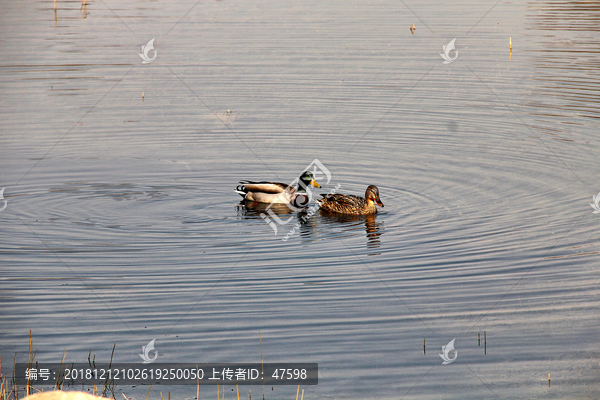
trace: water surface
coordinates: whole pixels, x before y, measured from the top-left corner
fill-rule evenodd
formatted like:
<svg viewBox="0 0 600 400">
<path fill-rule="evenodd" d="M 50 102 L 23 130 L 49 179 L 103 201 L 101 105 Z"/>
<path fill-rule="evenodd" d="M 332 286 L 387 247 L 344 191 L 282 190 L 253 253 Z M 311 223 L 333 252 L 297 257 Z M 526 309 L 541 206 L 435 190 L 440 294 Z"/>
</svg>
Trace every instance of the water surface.
<svg viewBox="0 0 600 400">
<path fill-rule="evenodd" d="M 59 362 L 65 349 L 71 361 L 86 361 L 89 352 L 107 362 L 116 343 L 115 361 L 138 362 L 141 347 L 154 338 L 162 362 L 255 362 L 260 360 L 259 329 L 265 362 L 319 362 L 319 386 L 304 388 L 306 399 L 595 398 L 599 397 L 599 297 L 597 216 L 589 205 L 598 190 L 599 45 L 600 8 L 594 3 L 543 1 L 492 4 L 466 1 L 443 4 L 402 2 L 252 3 L 224 0 L 197 3 L 57 1 L 7 2 L 1 14 L 0 71 L 0 183 L 9 206 L 0 215 L 1 358 L 5 369 L 26 357 L 30 328 L 39 360 Z M 244 204 L 233 190 L 240 179 L 291 181 L 316 158 L 332 173 L 320 194 L 341 185 L 339 192 L 361 195 L 369 184 L 378 185 L 385 207 L 376 216 L 348 218 L 317 213 L 302 223 L 297 212 L 279 211 L 289 222 L 277 236 L 259 215 L 265 210 Z M 178 399 L 195 397 L 195 388 L 152 387 L 152 399 L 169 390 Z M 143 66 L 137 53 L 153 37 L 157 60 Z M 456 362 L 442 366 L 441 347 L 456 337 Z M 458 56 L 455 62 L 442 65 L 442 47 L 455 37 Z M 267 398 L 294 398 L 296 388 L 280 386 L 267 391 Z M 147 387 L 119 388 L 133 399 L 146 397 Z M 201 388 L 201 399 L 213 396 L 213 388 Z M 288 241 L 281 238 L 300 222 Z"/>
</svg>

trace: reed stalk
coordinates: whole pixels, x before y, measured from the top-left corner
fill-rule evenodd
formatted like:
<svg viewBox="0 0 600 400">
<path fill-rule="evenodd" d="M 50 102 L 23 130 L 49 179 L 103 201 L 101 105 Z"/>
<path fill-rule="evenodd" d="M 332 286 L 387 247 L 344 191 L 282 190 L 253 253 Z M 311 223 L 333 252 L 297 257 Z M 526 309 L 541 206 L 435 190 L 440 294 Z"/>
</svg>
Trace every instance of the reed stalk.
<svg viewBox="0 0 600 400">
<path fill-rule="evenodd" d="M 105 397 L 106 391 L 108 387 L 108 382 L 109 376 L 107 375 L 104 386 L 102 394 L 103 397 Z M 112 365 L 113 358 L 116 345 L 116 343 L 115 343 L 112 350 L 111 357 L 108 368 L 111 369 Z M 114 398 L 114 394 L 113 392 L 113 396 Z"/>
<path fill-rule="evenodd" d="M 263 358 L 262 341 L 261 332 L 259 329 L 259 335 L 261 354 L 261 359 L 262 377 L 262 384 L 263 396 L 263 400 L 265 400 L 264 378 L 264 363 Z"/>
<path fill-rule="evenodd" d="M 196 400 L 199 400 L 199 378 L 197 374 L 197 395 Z M 198 365 L 196 365 L 196 370 L 198 370 Z"/>
<path fill-rule="evenodd" d="M 32 340 L 32 331 L 30 330 L 29 342 L 28 361 L 28 370 L 31 369 L 31 364 L 32 360 L 31 360 Z M 28 396 L 30 393 L 30 378 L 28 377 L 26 385 L 26 395 Z"/>
</svg>

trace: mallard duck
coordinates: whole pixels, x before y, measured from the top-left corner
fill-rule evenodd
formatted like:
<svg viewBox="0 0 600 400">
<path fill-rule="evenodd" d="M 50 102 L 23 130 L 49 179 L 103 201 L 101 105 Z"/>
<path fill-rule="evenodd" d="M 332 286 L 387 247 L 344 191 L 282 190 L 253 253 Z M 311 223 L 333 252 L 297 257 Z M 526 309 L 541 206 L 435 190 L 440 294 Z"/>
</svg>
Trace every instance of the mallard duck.
<svg viewBox="0 0 600 400">
<path fill-rule="evenodd" d="M 352 195 L 336 194 L 330 194 L 322 195 L 323 198 L 315 201 L 319 204 L 321 210 L 343 214 L 360 215 L 377 214 L 377 208 L 375 204 L 384 207 L 379 195 L 379 190 L 374 184 L 367 187 L 364 198 Z"/>
<path fill-rule="evenodd" d="M 291 204 L 296 207 L 305 207 L 308 203 L 309 197 L 306 193 L 306 189 L 309 185 L 318 188 L 322 187 L 315 181 L 313 174 L 309 171 L 305 171 L 298 179 L 297 187 L 277 182 L 271 182 L 263 181 L 259 182 L 251 181 L 240 181 L 240 185 L 234 191 L 239 194 L 246 200 L 262 203 L 281 204 Z"/>
</svg>

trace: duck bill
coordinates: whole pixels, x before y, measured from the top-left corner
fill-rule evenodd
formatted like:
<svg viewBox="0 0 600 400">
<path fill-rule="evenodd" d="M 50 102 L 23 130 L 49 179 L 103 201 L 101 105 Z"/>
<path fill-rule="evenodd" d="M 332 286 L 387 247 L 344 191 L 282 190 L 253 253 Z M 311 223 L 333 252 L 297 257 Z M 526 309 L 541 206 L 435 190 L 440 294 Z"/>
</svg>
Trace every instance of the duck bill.
<svg viewBox="0 0 600 400">
<path fill-rule="evenodd" d="M 384 207 L 384 205 L 381 201 L 380 198 L 375 199 L 376 202 L 379 206 Z"/>
<path fill-rule="evenodd" d="M 310 185 L 317 188 L 321 188 L 321 187 L 314 179 L 310 181 Z"/>
</svg>

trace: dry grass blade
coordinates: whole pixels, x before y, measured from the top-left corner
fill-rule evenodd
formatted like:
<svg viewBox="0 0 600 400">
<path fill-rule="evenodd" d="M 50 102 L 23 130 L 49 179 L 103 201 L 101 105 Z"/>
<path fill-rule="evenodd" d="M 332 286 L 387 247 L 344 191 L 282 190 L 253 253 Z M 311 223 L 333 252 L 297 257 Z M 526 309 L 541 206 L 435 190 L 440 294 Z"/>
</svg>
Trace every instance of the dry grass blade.
<svg viewBox="0 0 600 400">
<path fill-rule="evenodd" d="M 197 373 L 197 395 L 196 400 L 199 400 L 199 377 Z M 198 365 L 196 365 L 196 369 L 198 372 Z"/>
<path fill-rule="evenodd" d="M 107 375 L 104 386 L 102 394 L 102 397 L 106 397 L 106 392 L 108 385 L 109 375 Z M 113 346 L 113 347 L 112 351 L 108 369 L 110 370 L 112 366 L 112 364 L 116 343 Z M 114 393 L 113 396 L 114 398 Z"/>
<path fill-rule="evenodd" d="M 32 339 L 32 331 L 30 330 L 29 344 L 28 359 L 28 370 L 31 369 L 31 361 Z M 28 396 L 30 393 L 30 378 L 28 375 L 27 379 L 26 388 L 26 395 Z"/>
<path fill-rule="evenodd" d="M 61 382 L 61 377 L 62 367 L 66 357 L 67 351 L 65 350 L 63 354 L 63 358 L 62 358 L 60 366 L 58 372 L 55 384 L 54 390 L 59 390 L 62 386 L 63 381 L 64 383 L 64 374 Z"/>
<path fill-rule="evenodd" d="M 262 377 L 262 384 L 263 396 L 263 400 L 265 400 L 264 378 L 264 367 L 263 358 L 262 341 L 261 332 L 259 329 L 259 335 L 261 354 L 261 359 Z"/>
</svg>

